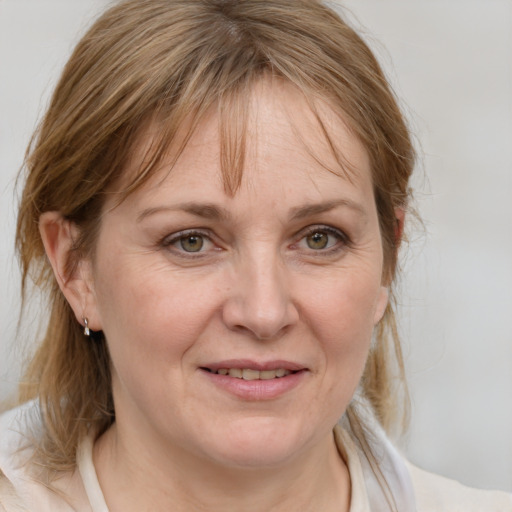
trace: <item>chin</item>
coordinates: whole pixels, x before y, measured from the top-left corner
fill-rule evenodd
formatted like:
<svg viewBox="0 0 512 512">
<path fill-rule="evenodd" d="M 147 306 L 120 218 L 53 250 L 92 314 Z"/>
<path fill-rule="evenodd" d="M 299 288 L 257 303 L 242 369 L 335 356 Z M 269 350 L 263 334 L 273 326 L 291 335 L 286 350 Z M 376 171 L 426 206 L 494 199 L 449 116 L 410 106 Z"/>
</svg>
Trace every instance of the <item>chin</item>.
<svg viewBox="0 0 512 512">
<path fill-rule="evenodd" d="M 287 462 L 302 451 L 311 441 L 307 435 L 298 431 L 285 421 L 265 418 L 252 418 L 245 421 L 230 425 L 228 430 L 211 439 L 212 443 L 209 451 L 211 457 L 227 466 L 255 469 L 269 467 L 277 467 Z"/>
</svg>

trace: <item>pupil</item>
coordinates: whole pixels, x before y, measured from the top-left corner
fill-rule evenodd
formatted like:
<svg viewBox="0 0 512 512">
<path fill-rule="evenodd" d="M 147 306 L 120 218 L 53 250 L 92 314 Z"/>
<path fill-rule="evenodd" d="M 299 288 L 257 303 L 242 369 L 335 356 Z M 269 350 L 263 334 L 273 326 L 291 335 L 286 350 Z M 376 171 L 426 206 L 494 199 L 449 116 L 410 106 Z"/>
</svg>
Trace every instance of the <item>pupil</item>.
<svg viewBox="0 0 512 512">
<path fill-rule="evenodd" d="M 313 234 L 308 237 L 308 244 L 310 248 L 317 249 L 322 249 L 326 247 L 328 240 L 328 236 L 324 233 L 318 232 Z"/>
<path fill-rule="evenodd" d="M 193 235 L 183 238 L 180 242 L 182 247 L 185 251 L 190 252 L 198 252 L 202 248 L 203 244 L 203 240 L 201 236 Z"/>
</svg>

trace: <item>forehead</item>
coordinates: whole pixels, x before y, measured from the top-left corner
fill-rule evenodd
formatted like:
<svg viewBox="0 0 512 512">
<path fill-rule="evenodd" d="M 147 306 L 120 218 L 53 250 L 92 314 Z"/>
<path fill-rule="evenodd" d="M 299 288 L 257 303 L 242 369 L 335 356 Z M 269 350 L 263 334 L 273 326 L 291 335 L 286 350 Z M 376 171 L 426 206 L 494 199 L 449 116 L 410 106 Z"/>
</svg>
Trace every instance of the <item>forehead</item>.
<svg viewBox="0 0 512 512">
<path fill-rule="evenodd" d="M 185 121 L 146 183 L 141 188 L 140 193 L 158 190 L 164 183 L 177 187 L 187 187 L 212 184 L 227 190 L 227 181 L 238 181 L 233 175 L 239 175 L 238 185 L 231 191 L 233 196 L 239 188 L 269 186 L 269 180 L 284 190 L 288 185 L 302 181 L 317 182 L 340 180 L 349 188 L 371 190 L 371 170 L 367 151 L 345 121 L 342 114 L 327 101 L 318 98 L 308 99 L 298 88 L 283 80 L 266 78 L 258 81 L 239 101 L 211 107 L 200 119 L 191 117 Z M 125 180 L 132 179 L 154 155 L 152 152 L 161 129 L 157 122 L 143 131 L 124 175 Z M 204 179 L 213 174 L 215 179 Z"/>
</svg>

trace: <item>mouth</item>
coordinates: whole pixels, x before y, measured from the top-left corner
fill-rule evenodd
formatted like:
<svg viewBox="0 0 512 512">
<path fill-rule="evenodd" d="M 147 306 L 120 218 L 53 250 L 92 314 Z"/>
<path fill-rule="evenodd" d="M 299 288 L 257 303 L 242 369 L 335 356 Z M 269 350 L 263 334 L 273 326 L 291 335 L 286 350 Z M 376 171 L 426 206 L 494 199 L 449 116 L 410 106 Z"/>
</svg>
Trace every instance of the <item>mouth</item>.
<svg viewBox="0 0 512 512">
<path fill-rule="evenodd" d="M 251 368 L 219 368 L 217 370 L 205 367 L 201 367 L 201 369 L 210 373 L 249 381 L 258 380 L 269 380 L 282 378 L 300 371 L 302 370 L 290 370 L 283 368 L 279 368 L 272 370 L 259 370 Z"/>
<path fill-rule="evenodd" d="M 264 362 L 245 359 L 231 359 L 207 364 L 198 368 L 216 388 L 245 401 L 259 401 L 276 399 L 287 394 L 304 382 L 308 373 L 309 369 L 300 364 L 283 360 L 277 360 Z"/>
</svg>

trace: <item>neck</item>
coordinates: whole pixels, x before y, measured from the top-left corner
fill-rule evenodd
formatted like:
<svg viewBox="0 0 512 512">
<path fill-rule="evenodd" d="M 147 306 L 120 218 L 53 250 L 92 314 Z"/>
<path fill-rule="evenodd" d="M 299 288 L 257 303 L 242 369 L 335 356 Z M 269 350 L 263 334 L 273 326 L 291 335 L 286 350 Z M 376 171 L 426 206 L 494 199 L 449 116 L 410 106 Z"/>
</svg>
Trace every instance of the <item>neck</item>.
<svg viewBox="0 0 512 512">
<path fill-rule="evenodd" d="M 199 511 L 218 512 L 228 510 L 243 510 L 247 512 L 281 512 L 293 510 L 333 512 L 348 511 L 350 499 L 350 480 L 347 468 L 337 450 L 332 434 L 313 449 L 276 467 L 254 468 L 226 467 L 178 450 L 162 450 L 161 444 L 155 451 L 144 441 L 123 439 L 115 425 L 98 440 L 94 448 L 94 459 L 98 478 L 110 510 L 138 511 L 142 510 L 186 512 Z"/>
</svg>

